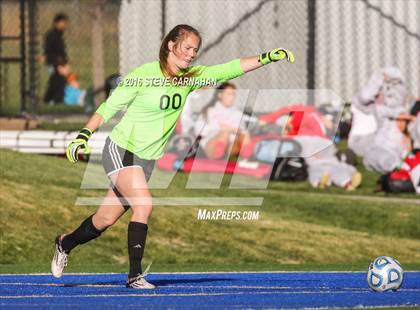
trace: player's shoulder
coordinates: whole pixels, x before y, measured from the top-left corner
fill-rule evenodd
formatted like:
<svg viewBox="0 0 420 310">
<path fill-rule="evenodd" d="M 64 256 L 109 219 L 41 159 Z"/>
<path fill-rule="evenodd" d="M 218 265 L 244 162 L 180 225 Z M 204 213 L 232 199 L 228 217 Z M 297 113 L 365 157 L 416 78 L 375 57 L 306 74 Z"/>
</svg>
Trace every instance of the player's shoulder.
<svg viewBox="0 0 420 310">
<path fill-rule="evenodd" d="M 205 70 L 206 66 L 202 65 L 193 65 L 183 70 L 182 75 L 184 76 L 197 77 L 201 75 L 204 70 Z"/>
<path fill-rule="evenodd" d="M 144 76 L 158 73 L 160 72 L 160 68 L 159 61 L 153 61 L 151 62 L 145 63 L 137 67 L 136 67 L 129 71 L 128 76 Z"/>
<path fill-rule="evenodd" d="M 186 69 L 187 72 L 193 72 L 200 71 L 207 67 L 207 66 L 199 64 L 191 66 Z"/>
</svg>

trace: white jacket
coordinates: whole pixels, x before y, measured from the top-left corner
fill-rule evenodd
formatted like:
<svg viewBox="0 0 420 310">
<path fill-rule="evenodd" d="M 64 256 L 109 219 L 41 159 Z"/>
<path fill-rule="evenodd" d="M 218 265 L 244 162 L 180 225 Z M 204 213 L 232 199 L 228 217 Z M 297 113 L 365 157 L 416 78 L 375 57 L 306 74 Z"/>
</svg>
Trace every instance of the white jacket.
<svg viewBox="0 0 420 310">
<path fill-rule="evenodd" d="M 202 138 L 200 142 L 201 147 L 205 147 L 208 141 L 218 134 L 221 130 L 221 124 L 225 124 L 231 127 L 239 129 L 241 131 L 246 131 L 245 125 L 241 120 L 249 118 L 241 111 L 234 106 L 229 107 L 225 107 L 221 102 L 217 101 L 214 106 L 209 108 L 207 112 L 207 119 L 201 114 L 196 122 L 194 127 L 194 131 L 197 136 L 200 135 Z"/>
</svg>

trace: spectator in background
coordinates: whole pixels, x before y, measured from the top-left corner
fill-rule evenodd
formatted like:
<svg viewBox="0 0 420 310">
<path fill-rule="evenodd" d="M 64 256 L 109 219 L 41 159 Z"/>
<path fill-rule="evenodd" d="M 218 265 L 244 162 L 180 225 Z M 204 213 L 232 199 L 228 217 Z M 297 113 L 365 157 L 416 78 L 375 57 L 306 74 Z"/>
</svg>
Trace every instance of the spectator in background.
<svg viewBox="0 0 420 310">
<path fill-rule="evenodd" d="M 415 192 L 420 195 L 420 101 L 418 100 L 413 102 L 410 112 L 410 119 L 405 118 L 396 120 L 398 126 L 402 132 L 405 132 L 411 136 L 411 150 L 403 160 L 394 168 L 392 172 L 384 174 L 379 178 L 382 191 L 396 193 L 407 192 Z"/>
<path fill-rule="evenodd" d="M 58 13 L 54 18 L 53 23 L 53 27 L 47 31 L 44 37 L 44 52 L 46 63 L 48 67 L 49 73 L 52 74 L 54 68 L 57 64 L 59 60 L 68 60 L 65 43 L 63 37 L 64 33 L 68 26 L 68 16 L 62 13 Z"/>
<path fill-rule="evenodd" d="M 392 67 L 386 67 L 375 73 L 357 95 L 353 97 L 352 103 L 353 121 L 349 137 L 349 147 L 359 155 L 363 157 L 363 163 L 367 169 L 376 171 L 382 173 L 387 173 L 396 168 L 403 158 L 407 155 L 411 148 L 410 141 L 407 131 L 407 124 L 411 119 L 406 105 L 407 91 L 403 76 L 398 68 Z"/>
<path fill-rule="evenodd" d="M 53 23 L 53 27 L 47 31 L 44 37 L 44 54 L 49 76 L 47 91 L 44 97 L 44 102 L 63 102 L 61 101 L 51 100 L 51 92 L 51 88 L 62 84 L 62 80 L 57 73 L 57 68 L 58 64 L 64 61 L 68 61 L 67 53 L 63 35 L 68 26 L 68 16 L 62 13 L 58 13 L 54 18 Z M 47 96 L 48 92 L 50 95 Z"/>
<path fill-rule="evenodd" d="M 398 68 L 392 66 L 381 69 L 373 74 L 369 80 L 353 98 L 351 107 L 352 117 L 352 126 L 349 135 L 349 146 L 358 156 L 364 156 L 372 145 L 375 133 L 381 127 L 390 125 L 386 124 L 391 118 L 395 118 L 402 113 L 406 113 L 406 109 L 404 103 L 407 92 L 402 74 Z"/>
<path fill-rule="evenodd" d="M 64 76 L 66 80 L 64 91 L 64 97 L 63 102 L 67 105 L 83 105 L 84 98 L 86 94 L 86 90 L 80 89 L 80 84 L 75 73 L 72 70 L 69 63 L 66 60 L 63 64 L 58 66 L 57 69 L 60 75 Z"/>
<path fill-rule="evenodd" d="M 45 102 L 64 103 L 67 105 L 82 105 L 86 92 L 86 91 L 80 89 L 80 85 L 75 74 L 72 70 L 68 61 L 63 59 L 58 59 L 54 71 L 50 79 L 51 82 L 48 87 L 45 97 Z"/>
<path fill-rule="evenodd" d="M 61 67 L 67 62 L 63 59 L 57 59 L 55 65 L 52 69 L 53 71 L 50 76 L 47 87 L 44 97 L 44 102 L 51 103 L 49 104 L 56 103 L 63 103 L 64 99 L 64 91 L 67 81 L 66 76 L 60 73 L 61 71 Z"/>
<path fill-rule="evenodd" d="M 194 130 L 196 135 L 201 137 L 200 141 L 200 145 L 209 159 L 218 159 L 223 158 L 230 146 L 232 146 L 231 155 L 238 155 L 242 144 L 246 144 L 250 143 L 250 136 L 244 127 L 241 121 L 244 116 L 242 112 L 234 106 L 236 91 L 236 85 L 226 82 L 219 86 L 214 97 L 203 109 L 195 125 Z"/>
<path fill-rule="evenodd" d="M 407 130 L 410 135 L 412 139 L 412 148 L 416 150 L 420 150 L 420 99 L 413 101 L 410 111 L 411 118 L 411 122 L 407 125 Z"/>
<path fill-rule="evenodd" d="M 312 106 L 307 106 L 303 104 L 296 104 L 280 108 L 281 109 L 261 116 L 259 119 L 268 123 L 274 123 L 281 124 L 284 118 L 282 135 L 283 133 L 284 138 L 290 139 L 298 143 L 300 149 L 299 157 L 304 157 L 308 168 L 308 181 L 313 187 L 322 189 L 334 185 L 349 191 L 355 190 L 362 183 L 362 174 L 357 171 L 355 167 L 345 162 L 338 159 L 336 155 L 337 150 L 330 137 L 335 126 L 333 120 L 334 116 L 331 111 L 323 113 Z"/>
<path fill-rule="evenodd" d="M 335 145 L 331 144 L 331 140 L 317 136 L 297 136 L 292 138 L 301 145 L 303 154 L 315 154 L 305 158 L 305 160 L 308 166 L 308 181 L 313 187 L 322 189 L 334 185 L 349 191 L 354 190 L 361 185 L 362 179 L 362 174 L 353 166 L 338 159 L 336 155 L 337 149 Z"/>
<path fill-rule="evenodd" d="M 370 146 L 366 151 L 363 157 L 363 163 L 368 170 L 376 171 L 380 173 L 389 173 L 398 166 L 401 161 L 411 150 L 411 143 L 410 138 L 407 132 L 407 125 L 410 119 L 405 113 L 401 113 L 394 118 L 391 118 L 380 127 L 379 127 L 374 136 Z"/>
<path fill-rule="evenodd" d="M 406 104 L 407 92 L 403 77 L 399 69 L 395 67 L 386 67 L 372 75 L 368 82 L 353 99 L 352 104 L 353 122 L 349 137 L 349 146 L 359 155 L 363 156 L 363 160 L 364 164 L 367 169 L 383 173 L 387 173 L 393 170 L 409 152 L 411 148 L 410 141 L 407 131 L 407 122 L 411 121 Z"/>
</svg>

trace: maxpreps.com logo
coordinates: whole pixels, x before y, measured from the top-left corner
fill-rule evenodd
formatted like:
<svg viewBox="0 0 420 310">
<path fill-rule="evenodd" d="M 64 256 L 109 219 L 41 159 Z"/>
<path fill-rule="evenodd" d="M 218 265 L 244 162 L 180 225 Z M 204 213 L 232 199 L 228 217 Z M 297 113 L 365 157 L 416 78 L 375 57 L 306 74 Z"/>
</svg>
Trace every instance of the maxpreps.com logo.
<svg viewBox="0 0 420 310">
<path fill-rule="evenodd" d="M 239 220 L 237 221 L 244 220 L 258 220 L 260 216 L 260 212 L 251 210 L 247 211 L 233 210 L 227 210 L 219 209 L 215 210 L 199 209 L 197 213 L 197 220 Z"/>
</svg>

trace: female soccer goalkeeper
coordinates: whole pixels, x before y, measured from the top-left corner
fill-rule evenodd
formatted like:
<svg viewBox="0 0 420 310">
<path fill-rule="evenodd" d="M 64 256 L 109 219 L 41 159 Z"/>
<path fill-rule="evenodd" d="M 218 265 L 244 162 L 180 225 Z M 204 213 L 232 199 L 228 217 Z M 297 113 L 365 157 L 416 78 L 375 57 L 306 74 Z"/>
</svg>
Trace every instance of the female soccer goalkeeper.
<svg viewBox="0 0 420 310">
<path fill-rule="evenodd" d="M 224 64 L 209 66 L 189 66 L 196 57 L 201 44 L 201 36 L 197 30 L 187 25 L 176 25 L 162 41 L 159 53 L 159 60 L 139 66 L 128 74 L 106 101 L 102 103 L 76 138 L 68 146 L 66 154 L 71 163 L 77 162 L 79 149 L 89 152 L 88 141 L 92 134 L 104 123 L 114 116 L 116 112 L 126 107 L 127 109 L 121 121 L 116 125 L 107 139 L 103 150 L 102 159 L 104 168 L 111 182 L 111 186 L 103 203 L 94 214 L 84 220 L 78 228 L 71 233 L 57 236 L 55 243 L 55 252 L 51 267 L 53 276 L 61 277 L 71 251 L 77 246 L 96 238 L 123 215 L 128 208 L 132 209 L 131 221 L 128 226 L 128 251 L 130 268 L 126 287 L 145 289 L 152 289 L 154 285 L 146 281 L 141 267 L 148 227 L 147 223 L 152 211 L 152 199 L 147 184 L 156 160 L 162 156 L 165 145 L 174 129 L 189 93 L 201 87 L 201 83 L 220 83 L 237 77 L 270 63 L 284 59 L 290 62 L 294 61 L 293 53 L 287 50 L 278 48 L 258 56 L 236 59 Z M 177 82 L 181 79 L 189 82 L 182 84 Z M 119 201 L 112 204 L 108 201 Z"/>
</svg>

